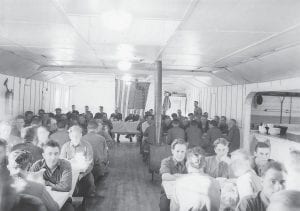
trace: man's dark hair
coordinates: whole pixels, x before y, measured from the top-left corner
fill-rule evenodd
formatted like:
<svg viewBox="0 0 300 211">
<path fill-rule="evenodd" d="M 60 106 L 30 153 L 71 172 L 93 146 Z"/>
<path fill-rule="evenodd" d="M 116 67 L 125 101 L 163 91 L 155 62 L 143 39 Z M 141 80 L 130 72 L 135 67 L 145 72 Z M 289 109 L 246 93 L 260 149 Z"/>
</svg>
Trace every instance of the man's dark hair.
<svg viewBox="0 0 300 211">
<path fill-rule="evenodd" d="M 58 142 L 54 140 L 49 140 L 48 143 L 47 141 L 43 147 L 44 150 L 46 147 L 50 147 L 55 148 L 55 147 L 59 148 L 60 151 L 60 146 Z"/>
<path fill-rule="evenodd" d="M 208 123 L 214 126 L 215 127 L 217 127 L 218 123 L 216 122 L 218 121 L 212 120 Z"/>
<path fill-rule="evenodd" d="M 17 149 L 12 151 L 9 156 L 15 161 L 19 168 L 23 170 L 27 170 L 29 168 L 33 161 L 33 157 L 31 153 L 31 152 L 21 149 Z"/>
<path fill-rule="evenodd" d="M 278 171 L 282 171 L 286 173 L 287 172 L 284 166 L 284 165 L 279 162 L 273 161 L 269 162 L 264 166 L 264 168 L 262 170 L 262 177 L 266 175 L 264 174 L 266 174 L 268 170 L 273 169 Z"/>
<path fill-rule="evenodd" d="M 255 147 L 255 152 L 257 152 L 257 149 L 260 148 L 271 148 L 271 147 L 268 143 L 264 142 L 257 142 L 256 146 Z"/>
<path fill-rule="evenodd" d="M 238 122 L 234 119 L 230 119 L 230 121 L 234 122 L 235 125 L 236 123 Z"/>
<path fill-rule="evenodd" d="M 175 113 L 172 113 L 171 116 L 173 118 L 177 118 L 179 116 Z"/>
<path fill-rule="evenodd" d="M 188 143 L 186 142 L 185 141 L 185 140 L 178 138 L 179 139 L 174 139 L 171 145 L 171 149 L 175 149 L 175 147 L 177 144 L 181 144 L 186 146 L 187 147 L 188 147 Z"/>
<path fill-rule="evenodd" d="M 67 124 L 65 120 L 59 120 L 57 123 L 57 127 L 61 129 L 66 127 L 66 123 Z"/>
<path fill-rule="evenodd" d="M 26 111 L 25 114 L 25 116 L 30 115 L 30 114 L 33 115 L 33 112 L 31 111 Z"/>
<path fill-rule="evenodd" d="M 55 118 L 55 114 L 51 112 L 49 113 L 48 114 L 49 118 Z"/>
<path fill-rule="evenodd" d="M 193 113 L 189 113 L 188 116 L 193 116 L 194 114 Z"/>
<path fill-rule="evenodd" d="M 221 120 L 222 118 L 226 120 L 227 120 L 226 116 L 221 116 Z"/>
<path fill-rule="evenodd" d="M 62 111 L 62 109 L 60 108 L 56 108 L 55 111 Z"/>
</svg>

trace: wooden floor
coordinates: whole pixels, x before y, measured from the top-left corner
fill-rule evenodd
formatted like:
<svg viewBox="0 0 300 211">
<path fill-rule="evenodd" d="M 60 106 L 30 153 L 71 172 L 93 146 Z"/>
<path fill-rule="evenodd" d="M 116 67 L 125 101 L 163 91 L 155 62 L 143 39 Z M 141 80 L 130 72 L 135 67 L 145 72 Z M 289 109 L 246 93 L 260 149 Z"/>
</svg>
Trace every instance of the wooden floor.
<svg viewBox="0 0 300 211">
<path fill-rule="evenodd" d="M 139 148 L 136 143 L 130 143 L 126 140 L 125 140 L 119 144 L 116 144 L 115 148 L 111 151 L 110 158 L 111 162 L 109 175 L 97 186 L 97 190 L 100 195 L 105 197 L 102 199 L 97 199 L 88 203 L 88 210 L 99 211 L 97 210 L 106 211 L 154 211 L 159 210 L 158 206 L 160 193 L 160 182 L 157 178 L 153 183 L 151 180 L 151 175 L 142 160 L 139 152 Z"/>
</svg>

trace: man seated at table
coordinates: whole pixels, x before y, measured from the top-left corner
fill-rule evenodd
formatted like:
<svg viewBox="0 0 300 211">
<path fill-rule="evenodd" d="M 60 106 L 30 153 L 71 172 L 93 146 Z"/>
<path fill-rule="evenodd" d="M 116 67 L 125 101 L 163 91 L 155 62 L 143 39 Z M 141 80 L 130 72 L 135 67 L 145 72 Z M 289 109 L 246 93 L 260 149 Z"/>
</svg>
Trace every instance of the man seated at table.
<svg viewBox="0 0 300 211">
<path fill-rule="evenodd" d="M 180 126 L 180 121 L 178 119 L 174 119 L 172 122 L 172 129 L 171 127 L 168 131 L 167 138 L 167 144 L 171 145 L 173 140 L 177 139 L 181 139 L 185 140 L 185 132 Z"/>
<path fill-rule="evenodd" d="M 190 123 L 190 125 L 185 131 L 186 133 L 187 141 L 189 144 L 189 148 L 196 147 L 194 146 L 199 146 L 203 147 L 205 146 L 203 141 L 202 138 L 202 131 L 198 126 L 198 124 L 196 120 L 192 120 Z"/>
<path fill-rule="evenodd" d="M 209 120 L 209 130 L 207 132 L 207 147 L 205 149 L 206 153 L 210 155 L 214 154 L 214 141 L 218 139 L 223 137 L 221 130 L 217 127 L 217 122 L 215 120 L 211 120 L 210 122 Z"/>
<path fill-rule="evenodd" d="M 82 139 L 82 128 L 77 125 L 73 125 L 69 130 L 70 142 L 65 143 L 62 147 L 61 153 L 61 157 L 66 159 L 70 161 L 72 165 L 84 166 L 83 172 L 79 176 L 77 186 L 78 191 L 78 195 L 82 195 L 85 197 L 91 197 L 95 196 L 95 189 L 94 178 L 92 173 L 93 165 L 93 150 L 91 145 L 87 142 Z"/>
<path fill-rule="evenodd" d="M 31 171 L 36 172 L 40 171 L 44 169 L 43 177 L 46 186 L 50 186 L 52 190 L 62 192 L 69 192 L 72 187 L 72 171 L 70 162 L 66 160 L 59 158 L 60 154 L 60 145 L 55 140 L 50 140 L 44 145 L 43 150 L 43 158 L 32 165 Z M 72 200 L 68 199 L 61 210 L 73 210 L 72 204 Z"/>
<path fill-rule="evenodd" d="M 218 138 L 214 143 L 214 150 L 216 154 L 217 155 L 207 157 L 205 158 L 206 162 L 205 168 L 204 171 L 209 175 L 214 178 L 221 177 L 228 178 L 229 176 L 229 166 L 230 160 L 228 156 L 229 146 L 228 148 L 229 143 L 226 139 L 222 138 Z"/>
<path fill-rule="evenodd" d="M 31 171 L 36 172 L 42 170 L 40 169 L 45 169 L 43 176 L 46 185 L 51 187 L 51 189 L 56 191 L 67 192 L 71 190 L 72 184 L 72 171 L 70 162 L 64 159 L 59 159 L 60 153 L 60 147 L 58 143 L 59 142 L 53 141 L 55 140 L 50 140 L 44 145 L 43 150 L 43 159 L 40 160 L 33 164 L 32 168 L 31 166 Z"/>
<path fill-rule="evenodd" d="M 261 177 L 262 175 L 262 170 L 266 164 L 267 165 L 270 161 L 271 162 L 275 160 L 270 159 L 271 148 L 269 144 L 265 142 L 258 142 L 255 147 L 254 158 L 253 156 L 252 163 L 252 167 L 257 174 L 257 175 Z"/>
<path fill-rule="evenodd" d="M 32 156 L 30 152 L 23 150 L 14 150 L 16 151 L 11 152 L 9 156 L 8 157 L 8 170 L 10 171 L 10 175 L 14 178 L 14 182 L 15 186 L 19 189 L 20 193 L 31 195 L 40 198 L 44 204 L 48 211 L 56 211 L 60 210 L 58 205 L 53 199 L 49 193 L 46 189 L 44 185 L 39 183 L 27 180 L 28 172 L 29 169 L 31 164 Z"/>
<path fill-rule="evenodd" d="M 284 211 L 299 211 L 300 209 L 300 191 L 290 190 L 285 190 L 277 192 L 273 195 L 272 196 L 270 200 L 270 204 L 267 209 L 267 211 L 273 211 L 277 210 Z"/>
<path fill-rule="evenodd" d="M 269 206 L 270 199 L 273 194 L 284 189 L 285 189 L 285 183 L 286 171 L 283 166 L 283 165 L 278 162 L 273 161 L 267 164 L 262 171 L 263 185 L 263 190 L 254 195 L 248 196 L 247 196 L 241 199 L 239 204 L 237 207 L 236 211 L 266 211 L 268 206 Z M 282 210 L 280 209 L 273 209 L 276 210 Z"/>
<path fill-rule="evenodd" d="M 181 177 L 176 180 L 175 188 L 174 199 L 171 203 L 172 211 L 178 210 L 183 211 L 196 210 L 201 211 L 203 210 L 218 211 L 220 207 L 220 186 L 218 182 L 213 178 L 203 172 L 203 169 L 205 165 L 205 154 L 204 150 L 200 147 L 195 147 L 188 150 L 187 153 L 187 161 L 186 163 L 188 174 Z"/>
<path fill-rule="evenodd" d="M 185 164 L 185 159 L 187 147 L 187 143 L 182 139 L 176 139 L 172 142 L 171 146 L 172 156 L 169 157 L 162 160 L 160 169 L 160 173 L 162 177 L 162 181 L 174 181 L 178 178 L 187 173 L 186 167 Z M 170 209 L 170 199 L 168 199 L 164 189 L 162 188 L 161 192 L 160 203 L 159 202 L 160 211 L 169 211 Z"/>
<path fill-rule="evenodd" d="M 93 175 L 95 180 L 96 181 L 107 172 L 106 165 L 107 159 L 107 152 L 108 148 L 104 137 L 97 134 L 98 130 L 98 125 L 96 121 L 91 119 L 88 123 L 87 127 L 88 133 L 82 137 L 82 140 L 87 142 L 91 144 L 93 151 L 93 158 L 94 164 L 92 172 Z"/>
<path fill-rule="evenodd" d="M 59 120 L 57 123 L 57 131 L 51 135 L 50 134 L 50 139 L 53 140 L 54 140 L 59 143 L 60 147 L 62 147 L 66 142 L 70 141 L 69 135 L 67 130 L 66 127 L 66 122 L 67 124 L 66 120 Z"/>
</svg>

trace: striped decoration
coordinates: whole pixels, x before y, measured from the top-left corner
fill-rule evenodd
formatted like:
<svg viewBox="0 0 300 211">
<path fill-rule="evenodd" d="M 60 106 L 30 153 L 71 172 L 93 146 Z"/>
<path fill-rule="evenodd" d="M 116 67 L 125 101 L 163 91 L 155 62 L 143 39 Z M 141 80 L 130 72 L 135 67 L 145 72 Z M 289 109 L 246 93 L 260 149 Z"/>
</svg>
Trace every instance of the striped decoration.
<svg viewBox="0 0 300 211">
<path fill-rule="evenodd" d="M 137 113 L 140 115 L 145 108 L 150 83 L 146 82 L 127 82 L 119 79 L 115 79 L 115 108 L 118 108 L 120 113 L 122 113 L 124 119 L 130 112 L 130 110 L 137 110 Z M 143 91 L 139 89 L 142 87 Z"/>
</svg>

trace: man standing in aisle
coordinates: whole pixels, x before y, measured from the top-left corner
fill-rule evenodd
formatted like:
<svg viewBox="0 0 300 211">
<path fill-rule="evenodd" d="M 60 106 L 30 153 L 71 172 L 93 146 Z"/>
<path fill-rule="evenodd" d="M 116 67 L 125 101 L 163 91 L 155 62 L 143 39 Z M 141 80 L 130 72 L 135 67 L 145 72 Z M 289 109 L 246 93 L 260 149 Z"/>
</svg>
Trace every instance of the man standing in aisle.
<svg viewBox="0 0 300 211">
<path fill-rule="evenodd" d="M 202 109 L 203 108 L 199 107 L 199 102 L 198 101 L 194 101 L 194 115 L 195 117 L 199 117 L 199 119 L 202 115 Z"/>
</svg>

